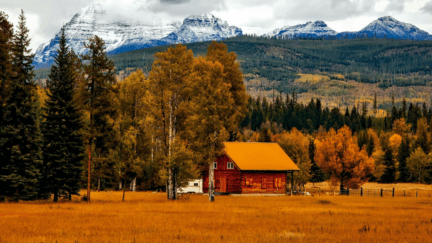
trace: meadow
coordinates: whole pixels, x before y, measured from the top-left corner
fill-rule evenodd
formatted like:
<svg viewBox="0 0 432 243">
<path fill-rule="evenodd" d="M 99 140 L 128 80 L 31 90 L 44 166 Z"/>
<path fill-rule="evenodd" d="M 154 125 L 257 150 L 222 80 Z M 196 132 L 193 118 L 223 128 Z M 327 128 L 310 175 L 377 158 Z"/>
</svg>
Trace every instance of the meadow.
<svg viewBox="0 0 432 243">
<path fill-rule="evenodd" d="M 76 196 L 72 202 L 49 203 L 37 202 L 4 203 L 0 205 L 0 242 L 144 242 L 430 242 L 432 231 L 432 197 L 379 197 L 329 196 L 325 195 L 309 197 L 300 196 L 252 197 L 216 196 L 216 203 L 209 203 L 205 195 L 193 195 L 186 201 L 167 201 L 165 193 L 137 192 L 126 192 L 126 202 L 121 202 L 122 192 L 92 192 L 92 203 L 81 202 Z"/>
</svg>

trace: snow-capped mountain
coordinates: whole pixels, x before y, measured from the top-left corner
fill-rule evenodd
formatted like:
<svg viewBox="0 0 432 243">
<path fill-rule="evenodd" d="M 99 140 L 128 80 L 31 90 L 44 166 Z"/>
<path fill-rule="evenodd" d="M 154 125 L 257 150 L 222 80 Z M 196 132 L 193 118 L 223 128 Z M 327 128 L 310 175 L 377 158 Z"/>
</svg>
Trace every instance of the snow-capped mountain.
<svg viewBox="0 0 432 243">
<path fill-rule="evenodd" d="M 432 39 L 428 32 L 422 30 L 411 24 L 399 21 L 394 18 L 390 16 L 386 16 L 377 19 L 369 24 L 358 32 L 342 32 L 338 34 L 338 37 L 351 38 L 355 38 L 361 36 L 367 35 L 369 37 L 383 38 L 400 39 L 423 40 L 427 40 Z"/>
<path fill-rule="evenodd" d="M 226 38 L 235 36 L 242 35 L 242 31 L 240 28 L 233 26 L 229 26 L 227 22 L 215 17 L 214 15 L 208 14 L 203 14 L 201 15 L 191 16 L 185 19 L 182 24 L 178 29 L 171 33 L 166 37 L 161 39 L 168 44 L 181 43 L 187 43 L 207 41 L 214 40 L 221 40 Z"/>
<path fill-rule="evenodd" d="M 82 9 L 64 26 L 68 44 L 76 53 L 81 54 L 85 53 L 84 43 L 92 36 L 97 35 L 105 41 L 107 54 L 115 54 L 138 49 L 156 46 L 180 43 L 189 43 L 223 39 L 244 34 L 268 37 L 281 37 L 289 39 L 303 37 L 315 38 L 324 36 L 349 39 L 361 37 L 366 35 L 370 37 L 421 40 L 432 40 L 431 35 L 411 24 L 401 22 L 389 16 L 379 18 L 357 32 L 344 32 L 338 33 L 329 27 L 322 21 L 309 22 L 293 26 L 286 26 L 265 34 L 265 28 L 246 26 L 242 29 L 234 26 L 230 26 L 227 22 L 210 14 L 195 15 L 187 17 L 183 22 L 170 23 L 154 20 L 152 24 L 135 22 L 119 21 L 112 21 L 99 3 Z M 37 68 L 50 66 L 57 51 L 60 32 L 53 39 L 42 45 L 36 50 L 34 64 Z"/>
<path fill-rule="evenodd" d="M 312 22 L 310 21 L 306 23 L 293 26 L 284 26 L 286 27 L 276 29 L 273 31 L 262 36 L 271 37 L 282 37 L 291 39 L 301 37 L 310 37 L 312 38 L 324 36 L 333 36 L 338 33 L 332 29 L 328 27 L 326 23 L 322 21 L 318 21 Z"/>
<path fill-rule="evenodd" d="M 164 23 L 156 21 L 151 25 L 147 24 L 115 21 L 109 21 L 105 11 L 101 5 L 97 4 L 84 8 L 71 19 L 65 26 L 65 32 L 68 44 L 77 54 L 83 54 L 86 50 L 83 45 L 90 37 L 96 35 L 100 37 L 105 41 L 106 47 L 106 51 L 110 54 L 114 54 L 149 47 L 177 43 L 186 43 L 215 40 L 220 40 L 242 34 L 241 29 L 233 26 L 229 26 L 227 22 L 208 14 L 187 17 L 182 23 Z M 36 50 L 34 62 L 36 67 L 50 66 L 57 51 L 60 33 L 58 33 L 52 40 L 47 43 L 43 44 Z"/>
<path fill-rule="evenodd" d="M 390 16 L 385 16 L 378 19 L 372 22 L 363 29 L 358 32 L 363 33 L 369 36 L 385 37 L 389 38 L 400 39 L 408 39 L 423 40 L 429 38 L 429 34 L 425 31 L 421 30 L 414 25 L 402 22 L 395 19 Z"/>
</svg>

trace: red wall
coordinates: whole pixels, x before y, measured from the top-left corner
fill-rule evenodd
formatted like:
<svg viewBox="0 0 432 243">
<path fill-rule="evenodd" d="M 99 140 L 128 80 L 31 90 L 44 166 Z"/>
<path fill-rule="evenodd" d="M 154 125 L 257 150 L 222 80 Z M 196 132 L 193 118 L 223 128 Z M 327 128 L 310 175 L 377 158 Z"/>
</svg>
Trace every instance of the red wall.
<svg viewBox="0 0 432 243">
<path fill-rule="evenodd" d="M 242 193 L 285 193 L 285 183 L 286 177 L 285 179 L 286 172 L 242 172 Z M 249 184 L 245 181 L 250 179 L 252 179 L 252 185 Z M 275 178 L 281 181 L 275 185 Z M 265 182 L 265 186 L 263 186 L 263 182 Z"/>
<path fill-rule="evenodd" d="M 215 192 L 222 192 L 221 188 L 224 178 L 226 182 L 226 192 L 235 193 L 285 193 L 285 179 L 286 172 L 280 172 L 264 171 L 260 172 L 248 171 L 241 172 L 234 164 L 234 169 L 227 169 L 227 163 L 231 161 L 225 154 L 217 159 L 217 169 L 214 170 L 215 184 Z M 209 178 L 207 169 L 203 174 L 203 192 L 208 193 Z M 252 180 L 252 184 L 247 183 L 245 179 Z M 265 186 L 263 186 L 263 178 L 265 178 L 264 182 Z M 275 178 L 277 178 L 276 183 L 276 187 L 275 184 Z"/>
</svg>

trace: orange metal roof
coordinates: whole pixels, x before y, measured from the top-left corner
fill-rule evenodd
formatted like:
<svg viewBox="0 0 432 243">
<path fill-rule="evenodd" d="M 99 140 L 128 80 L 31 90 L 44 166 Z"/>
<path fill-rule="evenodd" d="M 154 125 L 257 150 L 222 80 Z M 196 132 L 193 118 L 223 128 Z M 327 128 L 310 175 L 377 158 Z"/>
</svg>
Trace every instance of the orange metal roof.
<svg viewBox="0 0 432 243">
<path fill-rule="evenodd" d="M 224 142 L 226 155 L 227 154 L 241 170 L 270 170 L 277 171 L 300 170 L 297 166 L 291 159 L 283 150 L 277 143 L 260 143 L 238 142 Z"/>
</svg>

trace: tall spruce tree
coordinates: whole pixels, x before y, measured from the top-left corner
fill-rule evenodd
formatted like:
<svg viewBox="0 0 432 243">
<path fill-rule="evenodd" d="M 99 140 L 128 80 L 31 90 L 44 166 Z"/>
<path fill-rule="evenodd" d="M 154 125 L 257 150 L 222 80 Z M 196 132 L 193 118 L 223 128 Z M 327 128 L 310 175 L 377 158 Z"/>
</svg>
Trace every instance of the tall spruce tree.
<svg viewBox="0 0 432 243">
<path fill-rule="evenodd" d="M 11 51 L 11 41 L 13 36 L 13 32 L 12 25 L 8 20 L 8 16 L 4 12 L 0 12 L 0 130 L 3 126 L 2 122 L 3 120 L 3 111 L 6 104 L 6 100 L 8 92 L 10 85 L 12 74 L 12 62 L 10 53 Z M 8 172 L 2 168 L 7 159 L 2 157 L 2 153 L 0 150 L 0 177 Z M 3 194 L 2 189 L 4 187 L 0 179 L 0 201 L 4 201 L 2 196 Z"/>
<path fill-rule="evenodd" d="M 84 157 L 83 136 L 79 133 L 83 126 L 80 113 L 74 100 L 75 77 L 73 67 L 72 57 L 66 44 L 66 39 L 64 29 L 62 27 L 58 52 L 55 57 L 55 61 L 50 71 L 49 78 L 47 81 L 47 96 L 44 120 L 42 124 L 43 144 L 43 156 L 44 162 L 42 180 L 42 194 L 49 195 L 53 193 L 55 202 L 58 201 L 58 197 L 60 192 L 68 193 L 70 200 L 72 194 L 77 194 L 80 188 L 79 183 L 82 170 L 82 161 Z"/>
<path fill-rule="evenodd" d="M 0 180 L 2 184 L 0 194 L 13 201 L 24 200 L 32 200 L 38 197 L 39 186 L 40 168 L 42 164 L 41 153 L 41 138 L 37 120 L 36 107 L 34 104 L 35 96 L 35 85 L 33 80 L 34 76 L 32 63 L 34 57 L 29 48 L 30 40 L 28 36 L 29 31 L 26 26 L 26 20 L 23 10 L 20 16 L 16 35 L 14 35 L 12 43 L 12 63 L 13 77 L 4 109 L 4 115 L 2 121 L 0 135 L 0 161 L 2 161 L 2 173 L 0 176 Z"/>
<path fill-rule="evenodd" d="M 384 156 L 384 163 L 383 163 L 385 166 L 384 172 L 380 179 L 380 182 L 386 183 L 390 183 L 395 182 L 396 178 L 396 168 L 395 161 L 392 150 L 389 148 L 386 149 Z"/>
<path fill-rule="evenodd" d="M 8 16 L 4 12 L 0 12 L 0 122 L 3 115 L 3 107 L 5 104 L 6 98 L 10 84 L 12 72 L 12 62 L 10 53 L 11 51 L 11 42 L 13 35 L 13 26 L 8 20 Z"/>
<path fill-rule="evenodd" d="M 410 177 L 410 173 L 409 169 L 407 165 L 407 158 L 410 157 L 410 146 L 409 141 L 405 138 L 404 138 L 401 143 L 399 147 L 398 158 L 399 165 L 398 167 L 399 175 L 399 179 L 397 179 L 401 182 L 408 182 L 408 181 Z"/>
<path fill-rule="evenodd" d="M 82 67 L 86 77 L 83 81 L 85 83 L 80 85 L 80 96 L 83 102 L 84 109 L 88 112 L 90 118 L 89 120 L 88 131 L 86 135 L 88 147 L 88 169 L 87 173 L 88 177 L 87 200 L 90 201 L 91 168 L 92 158 L 92 145 L 95 144 L 95 149 L 99 154 L 99 155 L 105 152 L 108 153 L 107 142 L 107 137 L 112 130 L 108 121 L 108 116 L 113 114 L 109 93 L 113 90 L 113 86 L 116 82 L 115 73 L 115 68 L 113 62 L 108 57 L 106 51 L 105 43 L 99 36 L 94 36 L 89 39 L 89 43 L 84 45 L 87 50 L 88 48 L 88 53 L 81 58 L 85 61 L 82 65 Z M 98 162 L 102 161 L 99 156 Z"/>
</svg>

